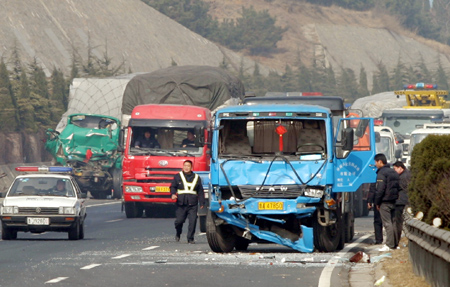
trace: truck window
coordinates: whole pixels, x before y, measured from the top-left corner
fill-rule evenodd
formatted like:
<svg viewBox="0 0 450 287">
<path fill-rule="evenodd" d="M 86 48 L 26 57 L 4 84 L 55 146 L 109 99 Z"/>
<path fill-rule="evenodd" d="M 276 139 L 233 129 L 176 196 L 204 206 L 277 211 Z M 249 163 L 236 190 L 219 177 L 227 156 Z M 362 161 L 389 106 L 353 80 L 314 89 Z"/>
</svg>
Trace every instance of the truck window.
<svg viewBox="0 0 450 287">
<path fill-rule="evenodd" d="M 326 142 L 325 123 L 323 120 L 295 119 L 283 120 L 261 119 L 259 120 L 222 120 L 220 124 L 224 127 L 220 130 L 219 137 L 220 143 L 219 154 L 272 155 L 279 153 L 286 155 L 297 155 L 307 153 L 318 153 L 323 154 L 326 150 Z M 280 142 L 283 144 L 280 152 Z M 280 132 L 282 136 L 280 141 Z"/>
</svg>

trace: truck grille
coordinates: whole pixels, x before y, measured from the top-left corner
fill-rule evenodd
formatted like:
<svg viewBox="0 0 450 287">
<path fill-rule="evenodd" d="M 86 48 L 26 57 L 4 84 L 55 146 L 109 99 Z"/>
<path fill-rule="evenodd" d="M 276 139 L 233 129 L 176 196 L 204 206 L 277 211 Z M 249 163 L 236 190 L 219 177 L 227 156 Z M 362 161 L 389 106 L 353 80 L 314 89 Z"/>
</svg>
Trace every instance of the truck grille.
<svg viewBox="0 0 450 287">
<path fill-rule="evenodd" d="M 254 197 L 252 198 L 296 198 L 299 196 L 303 195 L 303 190 L 301 186 L 264 186 L 261 190 L 260 187 L 255 185 L 253 186 L 245 185 L 247 186 L 238 186 L 240 192 L 243 199 Z"/>
<path fill-rule="evenodd" d="M 59 214 L 59 208 L 51 207 L 19 207 L 19 214 L 23 214 L 42 215 L 55 215 Z"/>
<path fill-rule="evenodd" d="M 175 174 L 179 173 L 182 169 L 178 168 L 146 168 L 147 174 L 145 182 L 152 183 L 170 183 L 175 175 Z"/>
</svg>

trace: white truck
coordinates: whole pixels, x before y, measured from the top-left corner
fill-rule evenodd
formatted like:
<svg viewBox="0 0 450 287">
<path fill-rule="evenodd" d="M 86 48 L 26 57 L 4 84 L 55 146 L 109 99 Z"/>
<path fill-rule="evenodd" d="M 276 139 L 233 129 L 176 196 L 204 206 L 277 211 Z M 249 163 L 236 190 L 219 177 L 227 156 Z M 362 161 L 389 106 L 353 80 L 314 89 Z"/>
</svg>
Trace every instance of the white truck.
<svg viewBox="0 0 450 287">
<path fill-rule="evenodd" d="M 415 145 L 419 143 L 430 134 L 435 135 L 446 135 L 450 134 L 450 123 L 437 123 L 435 124 L 424 124 L 422 128 L 417 129 L 411 132 L 410 139 L 410 145 L 408 150 L 408 154 L 406 157 L 406 166 L 408 169 L 411 165 L 411 155 Z"/>
</svg>

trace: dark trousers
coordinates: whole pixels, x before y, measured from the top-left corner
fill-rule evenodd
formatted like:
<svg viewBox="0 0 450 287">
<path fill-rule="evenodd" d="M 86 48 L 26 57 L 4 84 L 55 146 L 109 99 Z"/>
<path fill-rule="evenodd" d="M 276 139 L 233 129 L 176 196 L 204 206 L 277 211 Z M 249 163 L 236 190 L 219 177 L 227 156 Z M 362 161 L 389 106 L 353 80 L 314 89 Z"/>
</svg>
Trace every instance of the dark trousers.
<svg viewBox="0 0 450 287">
<path fill-rule="evenodd" d="M 195 228 L 196 230 L 197 217 L 198 205 L 177 205 L 176 214 L 176 219 L 174 223 L 175 224 L 176 234 L 178 236 L 180 236 L 182 232 L 183 225 L 187 218 L 189 221 L 187 236 L 187 240 L 189 241 L 194 240 Z"/>
<path fill-rule="evenodd" d="M 374 205 L 373 209 L 374 213 L 374 223 L 375 239 L 375 243 L 378 244 L 382 244 L 383 240 L 383 226 L 380 212 Z"/>
<path fill-rule="evenodd" d="M 398 242 L 395 233 L 394 229 L 395 207 L 395 203 L 383 202 L 380 207 L 380 213 L 384 228 L 385 228 L 386 232 L 386 244 L 389 248 L 394 249 L 398 246 Z"/>
<path fill-rule="evenodd" d="M 394 226 L 394 232 L 396 237 L 396 241 L 397 243 L 400 241 L 402 232 L 403 224 L 403 211 L 405 207 L 405 205 L 396 205 L 395 209 Z"/>
</svg>

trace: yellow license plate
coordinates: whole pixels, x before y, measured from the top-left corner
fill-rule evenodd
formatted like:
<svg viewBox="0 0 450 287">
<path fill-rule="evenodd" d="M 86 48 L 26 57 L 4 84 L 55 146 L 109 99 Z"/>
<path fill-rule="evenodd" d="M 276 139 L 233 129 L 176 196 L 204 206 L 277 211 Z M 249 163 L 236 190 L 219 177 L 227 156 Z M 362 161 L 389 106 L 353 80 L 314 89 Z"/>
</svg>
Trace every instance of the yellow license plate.
<svg viewBox="0 0 450 287">
<path fill-rule="evenodd" d="M 155 192 L 170 192 L 170 187 L 168 186 L 156 186 L 155 188 Z"/>
<path fill-rule="evenodd" d="M 261 210 L 282 210 L 284 209 L 284 205 L 283 202 L 259 202 L 258 205 L 258 209 Z"/>
</svg>

